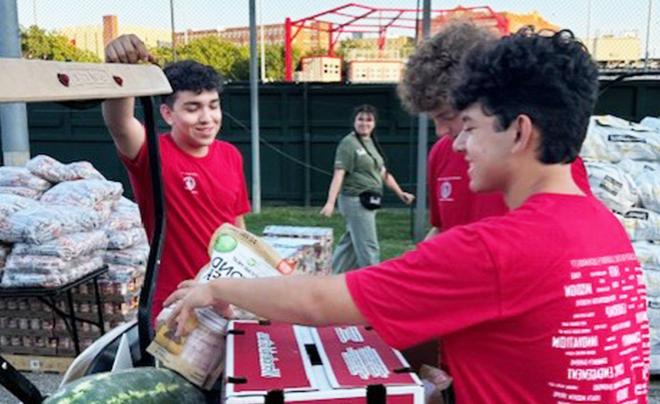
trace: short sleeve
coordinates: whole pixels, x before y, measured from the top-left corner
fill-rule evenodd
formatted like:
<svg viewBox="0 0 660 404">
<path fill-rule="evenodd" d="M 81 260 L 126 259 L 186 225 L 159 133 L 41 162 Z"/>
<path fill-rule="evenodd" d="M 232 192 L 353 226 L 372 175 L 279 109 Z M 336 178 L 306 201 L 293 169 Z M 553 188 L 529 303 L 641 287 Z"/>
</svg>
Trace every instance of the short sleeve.
<svg viewBox="0 0 660 404">
<path fill-rule="evenodd" d="M 354 158 L 354 154 L 355 150 L 348 137 L 345 137 L 339 144 L 336 151 L 334 167 L 336 169 L 343 169 L 347 172 L 353 172 L 355 163 Z"/>
<path fill-rule="evenodd" d="M 499 276 L 488 251 L 479 234 L 467 226 L 452 229 L 420 244 L 417 249 L 397 258 L 360 270 L 346 273 L 346 283 L 354 302 L 362 314 L 386 342 L 397 348 L 404 348 L 479 324 L 496 318 L 500 316 Z"/>
<path fill-rule="evenodd" d="M 239 194 L 236 200 L 234 207 L 234 216 L 240 216 L 250 212 L 251 208 L 249 201 L 246 181 L 244 173 L 243 164 L 243 159 L 240 151 L 236 150 L 237 155 L 236 172 L 239 178 L 237 180 L 239 184 Z"/>
</svg>

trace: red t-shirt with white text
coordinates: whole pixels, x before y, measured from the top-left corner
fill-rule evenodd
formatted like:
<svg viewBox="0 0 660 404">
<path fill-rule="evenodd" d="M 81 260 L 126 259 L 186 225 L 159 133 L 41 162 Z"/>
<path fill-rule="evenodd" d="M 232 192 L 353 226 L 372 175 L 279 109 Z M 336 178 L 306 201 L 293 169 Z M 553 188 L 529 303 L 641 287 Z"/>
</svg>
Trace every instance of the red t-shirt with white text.
<svg viewBox="0 0 660 404">
<path fill-rule="evenodd" d="M 199 158 L 187 154 L 176 145 L 170 134 L 159 135 L 162 176 L 166 215 L 166 226 L 160 266 L 152 308 L 152 321 L 162 308 L 162 303 L 176 288 L 180 282 L 195 277 L 198 272 L 209 260 L 207 249 L 212 234 L 223 223 L 235 223 L 236 217 L 247 213 L 250 209 L 243 169 L 242 157 L 237 148 L 227 142 L 216 140 L 212 143 L 206 156 Z M 133 161 L 120 156 L 127 169 L 138 207 L 150 241 L 154 230 L 154 203 L 150 177 L 148 149 L 145 143 Z"/>
<path fill-rule="evenodd" d="M 359 310 L 384 340 L 395 347 L 402 348 L 442 337 L 445 364 L 453 377 L 457 403 L 567 402 L 646 402 L 649 360 L 649 329 L 641 268 L 625 232 L 615 217 L 595 197 L 537 193 L 518 208 L 503 216 L 493 217 L 465 226 L 458 226 L 418 245 L 417 249 L 397 258 L 345 275 L 348 289 Z"/>
<path fill-rule="evenodd" d="M 501 193 L 497 192 L 485 193 L 474 193 L 469 188 L 468 166 L 464 154 L 452 150 L 452 138 L 445 136 L 434 144 L 429 154 L 427 170 L 427 185 L 428 189 L 430 218 L 431 225 L 444 231 L 458 225 L 468 224 L 490 216 L 504 215 L 509 210 L 504 201 Z M 572 177 L 579 188 L 587 195 L 592 195 L 589 185 L 587 174 L 582 160 L 578 157 L 571 165 Z"/>
</svg>

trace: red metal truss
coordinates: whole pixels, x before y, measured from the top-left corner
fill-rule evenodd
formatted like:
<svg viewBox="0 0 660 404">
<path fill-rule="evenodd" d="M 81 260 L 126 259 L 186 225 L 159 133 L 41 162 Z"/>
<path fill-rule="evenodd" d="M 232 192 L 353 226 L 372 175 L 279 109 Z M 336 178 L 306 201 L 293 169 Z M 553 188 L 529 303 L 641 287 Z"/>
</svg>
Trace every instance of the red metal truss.
<svg viewBox="0 0 660 404">
<path fill-rule="evenodd" d="M 304 29 L 326 32 L 329 38 L 327 55 L 334 56 L 335 47 L 341 35 L 347 33 L 378 33 L 378 47 L 382 50 L 385 45 L 387 31 L 392 28 L 401 29 L 419 30 L 418 18 L 422 14 L 420 9 L 380 8 L 354 3 L 349 3 L 308 17 L 295 20 L 286 17 L 285 24 L 285 81 L 292 81 L 293 76 L 292 55 L 292 42 L 300 33 Z M 489 6 L 475 7 L 459 7 L 452 9 L 431 11 L 432 24 L 432 31 L 446 21 L 460 17 L 472 19 L 476 23 L 492 27 L 502 34 L 508 33 L 509 28 L 508 20 L 503 16 L 493 11 Z"/>
</svg>

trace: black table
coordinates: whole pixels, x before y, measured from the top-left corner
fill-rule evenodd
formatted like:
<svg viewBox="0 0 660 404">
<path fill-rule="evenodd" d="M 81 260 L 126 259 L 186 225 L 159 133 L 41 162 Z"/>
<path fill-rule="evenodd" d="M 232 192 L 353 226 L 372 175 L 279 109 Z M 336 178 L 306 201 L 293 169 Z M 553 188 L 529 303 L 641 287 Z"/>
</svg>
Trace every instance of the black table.
<svg viewBox="0 0 660 404">
<path fill-rule="evenodd" d="M 98 326 L 102 336 L 105 332 L 103 314 L 103 310 L 101 302 L 98 281 L 99 277 L 108 271 L 107 265 L 61 286 L 48 288 L 44 287 L 20 287 L 0 288 L 0 298 L 36 298 L 48 306 L 59 316 L 63 319 L 67 328 L 73 339 L 76 355 L 80 354 L 80 348 L 77 321 L 84 322 Z M 95 300 L 97 308 L 98 322 L 76 316 L 74 311 L 72 289 L 78 286 L 89 282 L 93 282 L 95 296 Z M 56 298 L 65 294 L 67 300 L 68 312 L 59 309 L 56 304 Z"/>
</svg>

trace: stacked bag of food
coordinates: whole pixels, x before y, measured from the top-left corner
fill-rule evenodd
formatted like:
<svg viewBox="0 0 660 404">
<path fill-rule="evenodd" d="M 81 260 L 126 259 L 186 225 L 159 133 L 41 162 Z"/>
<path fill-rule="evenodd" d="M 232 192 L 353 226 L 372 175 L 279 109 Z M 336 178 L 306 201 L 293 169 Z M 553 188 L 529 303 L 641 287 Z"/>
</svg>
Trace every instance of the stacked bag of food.
<svg viewBox="0 0 660 404">
<path fill-rule="evenodd" d="M 322 275 L 326 275 L 332 273 L 332 260 L 333 232 L 332 228 L 305 226 L 296 226 L 270 225 L 263 230 L 264 240 L 275 248 L 281 256 L 292 261 L 293 265 L 302 273 L 306 273 Z M 314 259 L 313 269 L 306 261 L 305 255 L 308 254 L 307 249 L 313 249 Z"/>
<path fill-rule="evenodd" d="M 135 318 L 137 313 L 139 293 L 142 286 L 149 252 L 149 247 L 137 204 L 125 198 L 121 198 L 116 205 L 104 227 L 104 231 L 108 239 L 108 246 L 104 254 L 104 262 L 109 271 L 99 281 L 101 293 L 104 301 L 104 315 L 112 321 L 112 327 Z"/>
<path fill-rule="evenodd" d="M 648 117 L 638 124 L 610 116 L 592 116 L 581 155 L 585 160 L 592 192 L 618 216 L 629 236 L 644 270 L 648 299 L 648 311 L 651 327 L 651 338 L 652 352 L 656 351 L 660 352 L 660 119 Z"/>
<path fill-rule="evenodd" d="M 44 179 L 33 174 L 26 167 L 16 167 L 2 166 L 0 169 L 0 194 L 11 194 L 33 199 L 38 199 L 47 189 L 51 187 L 51 183 Z"/>
<path fill-rule="evenodd" d="M 48 190 L 36 201 L 27 208 L 17 211 L 5 217 L 0 228 L 0 240 L 17 244 L 13 249 L 6 261 L 2 283 L 3 287 L 20 286 L 32 286 L 55 287 L 65 284 L 103 266 L 103 252 L 108 244 L 104 232 L 98 231 L 109 216 L 114 205 L 121 195 L 123 189 L 120 183 L 94 179 L 82 179 L 59 183 Z"/>
<path fill-rule="evenodd" d="M 137 205 L 121 196 L 123 189 L 120 183 L 108 181 L 88 162 L 65 164 L 46 156 L 37 156 L 29 161 L 25 167 L 0 167 L 0 287 L 58 287 L 106 265 L 109 271 L 98 279 L 106 330 L 135 317 L 149 249 Z M 0 338 L 0 349 L 7 352 L 30 353 L 30 349 L 39 348 L 41 354 L 74 354 L 73 344 L 66 326 L 49 306 L 36 299 L 0 299 L 0 333 L 7 338 Z M 98 321 L 96 294 L 92 283 L 79 285 L 73 290 L 74 308 L 77 317 Z M 100 336 L 100 329 L 85 322 L 79 322 L 78 327 L 83 348 Z M 68 312 L 67 301 L 54 302 L 63 311 Z M 21 312 L 20 307 L 30 308 Z"/>
</svg>

